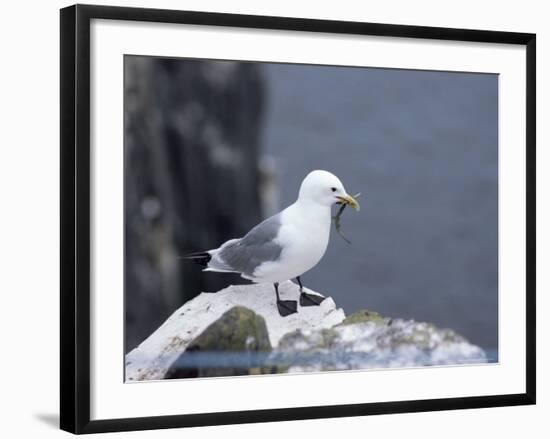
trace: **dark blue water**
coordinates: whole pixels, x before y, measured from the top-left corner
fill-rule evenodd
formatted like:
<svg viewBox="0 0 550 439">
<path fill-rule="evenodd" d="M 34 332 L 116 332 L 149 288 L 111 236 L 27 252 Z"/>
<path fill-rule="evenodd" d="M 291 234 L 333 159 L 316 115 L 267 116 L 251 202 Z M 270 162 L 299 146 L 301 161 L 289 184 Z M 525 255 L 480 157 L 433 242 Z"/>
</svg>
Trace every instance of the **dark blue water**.
<svg viewBox="0 0 550 439">
<path fill-rule="evenodd" d="M 302 277 L 306 286 L 332 296 L 347 313 L 366 307 L 388 316 L 428 321 L 456 330 L 472 342 L 496 352 L 497 340 L 498 266 L 498 79 L 497 75 L 284 65 L 265 65 L 269 96 L 264 134 L 264 152 L 275 158 L 279 167 L 282 208 L 294 201 L 302 178 L 312 169 L 327 169 L 340 177 L 349 193 L 361 192 L 361 212 L 347 210 L 342 219 L 343 231 L 353 242 L 349 245 L 333 232 L 327 253 L 318 266 Z"/>
</svg>

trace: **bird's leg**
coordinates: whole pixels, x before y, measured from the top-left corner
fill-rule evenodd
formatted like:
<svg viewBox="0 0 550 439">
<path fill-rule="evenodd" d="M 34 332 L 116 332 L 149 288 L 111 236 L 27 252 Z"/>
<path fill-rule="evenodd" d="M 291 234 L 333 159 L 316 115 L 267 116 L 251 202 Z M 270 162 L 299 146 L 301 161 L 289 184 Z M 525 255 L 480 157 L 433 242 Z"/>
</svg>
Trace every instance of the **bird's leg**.
<svg viewBox="0 0 550 439">
<path fill-rule="evenodd" d="M 300 306 L 319 306 L 325 298 L 319 295 L 314 295 L 306 293 L 303 290 L 303 286 L 301 282 L 300 276 L 297 276 L 296 279 L 299 285 L 300 289 Z"/>
<path fill-rule="evenodd" d="M 300 288 L 300 291 L 302 294 L 303 290 L 303 286 L 301 282 L 300 276 L 297 276 L 296 279 L 298 283 Z"/>
<path fill-rule="evenodd" d="M 284 317 L 297 312 L 297 302 L 288 300 L 281 300 L 279 294 L 278 288 L 279 284 L 277 281 L 274 285 L 276 294 L 278 311 L 281 316 Z"/>
</svg>

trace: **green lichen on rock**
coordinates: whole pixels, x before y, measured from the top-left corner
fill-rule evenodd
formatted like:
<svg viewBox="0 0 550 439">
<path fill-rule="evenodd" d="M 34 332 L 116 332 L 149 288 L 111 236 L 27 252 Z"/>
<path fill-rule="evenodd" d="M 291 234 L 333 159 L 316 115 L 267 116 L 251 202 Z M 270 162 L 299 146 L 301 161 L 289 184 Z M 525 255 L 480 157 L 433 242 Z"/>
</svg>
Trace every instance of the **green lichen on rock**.
<svg viewBox="0 0 550 439">
<path fill-rule="evenodd" d="M 394 333 L 391 339 L 391 347 L 394 348 L 404 345 L 412 345 L 417 347 L 420 349 L 429 349 L 432 343 L 432 331 L 426 326 L 419 328 L 415 328 L 410 331 L 403 332 L 401 331 Z"/>
<path fill-rule="evenodd" d="M 464 337 L 458 334 L 454 331 L 450 329 L 442 329 L 441 332 L 442 337 L 444 342 L 455 343 L 459 343 L 468 341 L 464 338 Z"/>
<path fill-rule="evenodd" d="M 221 317 L 209 326 L 193 341 L 189 344 L 189 348 L 199 346 L 200 350 L 223 351 L 266 351 L 271 350 L 266 324 L 263 318 L 247 308 L 237 306 L 224 313 Z"/>
<path fill-rule="evenodd" d="M 298 346 L 305 348 L 307 342 L 307 350 L 329 349 L 339 335 L 336 330 L 332 328 L 324 328 L 310 334 L 306 334 L 300 330 L 296 330 L 286 334 L 283 337 L 279 343 L 279 349 L 283 350 L 288 349 L 293 349 Z"/>
<path fill-rule="evenodd" d="M 321 330 L 320 331 L 321 340 L 318 348 L 329 349 L 333 346 L 332 345 L 337 341 L 338 335 L 337 331 L 332 328 L 325 328 Z"/>
<path fill-rule="evenodd" d="M 206 328 L 200 335 L 190 342 L 185 351 L 172 364 L 165 375 L 166 379 L 177 378 L 237 375 L 245 375 L 253 373 L 265 373 L 260 360 L 272 350 L 265 321 L 262 317 L 245 307 L 236 306 L 227 311 L 217 320 Z"/>
<path fill-rule="evenodd" d="M 277 350 L 277 355 L 270 357 L 270 362 L 275 368 L 273 373 L 285 373 L 297 362 L 301 362 L 310 358 L 325 354 L 331 351 L 338 339 L 338 333 L 336 329 L 332 328 L 324 328 L 316 331 L 308 331 L 296 330 L 286 334 L 280 341 Z"/>
<path fill-rule="evenodd" d="M 371 311 L 365 309 L 356 312 L 346 317 L 343 322 L 335 326 L 347 325 L 361 323 L 371 322 L 377 324 L 387 324 L 390 320 L 383 317 L 377 312 Z"/>
<path fill-rule="evenodd" d="M 420 322 L 413 325 L 405 330 L 401 330 L 394 333 L 392 337 L 392 345 L 395 347 L 406 345 L 413 345 L 420 349 L 426 350 L 433 349 L 437 346 L 445 346 L 446 344 L 461 343 L 467 343 L 465 338 L 457 334 L 453 330 L 447 329 L 440 329 L 432 324 L 424 322 Z"/>
</svg>

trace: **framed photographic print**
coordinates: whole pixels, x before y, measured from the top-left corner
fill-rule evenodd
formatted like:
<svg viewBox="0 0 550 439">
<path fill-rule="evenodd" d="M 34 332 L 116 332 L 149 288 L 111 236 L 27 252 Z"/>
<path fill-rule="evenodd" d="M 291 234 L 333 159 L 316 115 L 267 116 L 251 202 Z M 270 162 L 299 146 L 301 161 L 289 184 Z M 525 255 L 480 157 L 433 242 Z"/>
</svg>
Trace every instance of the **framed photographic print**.
<svg viewBox="0 0 550 439">
<path fill-rule="evenodd" d="M 61 428 L 74 433 L 85 433 L 501 406 L 535 403 L 535 34 L 165 10 L 76 5 L 61 10 Z"/>
</svg>

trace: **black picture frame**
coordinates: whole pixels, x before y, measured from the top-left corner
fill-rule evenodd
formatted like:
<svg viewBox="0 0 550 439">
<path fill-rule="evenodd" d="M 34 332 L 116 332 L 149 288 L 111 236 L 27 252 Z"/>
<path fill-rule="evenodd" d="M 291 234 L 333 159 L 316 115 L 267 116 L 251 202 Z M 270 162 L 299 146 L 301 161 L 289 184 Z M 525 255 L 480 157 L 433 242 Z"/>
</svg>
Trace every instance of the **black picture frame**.
<svg viewBox="0 0 550 439">
<path fill-rule="evenodd" d="M 306 19 L 119 7 L 75 5 L 60 10 L 60 64 L 61 104 L 60 117 L 61 213 L 60 230 L 61 238 L 60 305 L 61 309 L 60 390 L 60 427 L 74 434 L 245 423 L 412 412 L 536 404 L 535 304 L 536 210 L 535 166 L 536 162 L 536 35 L 529 33 L 505 32 Z M 526 161 L 527 165 L 526 252 L 526 361 L 525 393 L 503 395 L 308 407 L 214 413 L 188 414 L 120 419 L 90 420 L 90 413 L 90 113 L 90 23 L 92 19 L 123 20 L 298 31 L 479 42 L 521 45 L 526 46 Z"/>
</svg>

